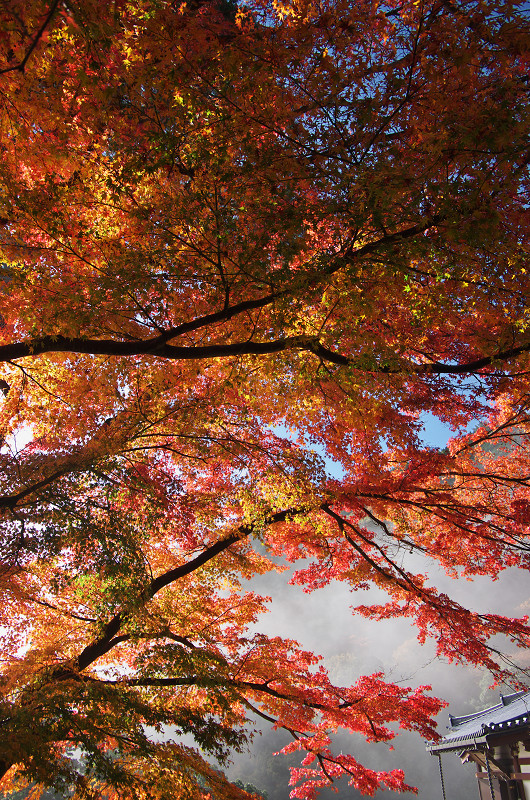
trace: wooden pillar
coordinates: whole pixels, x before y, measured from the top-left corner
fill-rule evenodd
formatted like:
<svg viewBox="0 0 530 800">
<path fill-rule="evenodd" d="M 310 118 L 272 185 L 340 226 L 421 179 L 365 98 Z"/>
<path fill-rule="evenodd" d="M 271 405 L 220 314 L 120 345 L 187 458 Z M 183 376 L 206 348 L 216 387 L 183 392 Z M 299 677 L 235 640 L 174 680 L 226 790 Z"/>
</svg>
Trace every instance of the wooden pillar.
<svg viewBox="0 0 530 800">
<path fill-rule="evenodd" d="M 519 758 L 519 744 L 517 743 L 512 746 L 513 770 L 514 773 L 518 774 L 522 774 L 521 764 Z M 522 779 L 518 779 L 516 782 L 518 789 L 519 796 L 520 800 L 527 800 L 527 796 L 525 790 L 524 784 Z"/>
</svg>

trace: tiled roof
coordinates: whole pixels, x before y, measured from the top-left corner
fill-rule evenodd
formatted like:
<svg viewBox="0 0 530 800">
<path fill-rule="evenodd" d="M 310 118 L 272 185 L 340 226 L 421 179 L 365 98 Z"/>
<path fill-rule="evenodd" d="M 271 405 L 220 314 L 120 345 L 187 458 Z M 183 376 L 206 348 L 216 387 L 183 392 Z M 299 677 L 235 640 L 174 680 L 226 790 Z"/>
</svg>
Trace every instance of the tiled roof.
<svg viewBox="0 0 530 800">
<path fill-rule="evenodd" d="M 438 743 L 428 748 L 432 753 L 465 748 L 472 742 L 483 743 L 488 735 L 506 731 L 513 731 L 530 726 L 530 691 L 521 691 L 509 695 L 501 696 L 501 701 L 496 705 L 481 711 L 458 717 L 450 716 L 450 726 L 449 733 Z"/>
</svg>

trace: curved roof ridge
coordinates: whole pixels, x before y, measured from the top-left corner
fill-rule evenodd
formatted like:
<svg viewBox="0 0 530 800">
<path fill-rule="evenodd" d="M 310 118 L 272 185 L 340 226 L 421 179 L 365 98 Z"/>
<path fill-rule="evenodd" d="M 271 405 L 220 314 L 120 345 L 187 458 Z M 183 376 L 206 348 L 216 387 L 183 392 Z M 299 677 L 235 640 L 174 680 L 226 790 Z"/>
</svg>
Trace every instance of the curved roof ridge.
<svg viewBox="0 0 530 800">
<path fill-rule="evenodd" d="M 500 702 L 483 710 L 473 712 L 469 714 L 460 716 L 454 716 L 449 714 L 450 725 L 453 730 L 464 724 L 473 720 L 478 720 L 484 716 L 488 716 L 497 711 L 501 711 L 505 707 L 522 698 L 528 694 L 529 711 L 530 709 L 530 691 L 521 690 L 507 695 L 500 695 Z"/>
<path fill-rule="evenodd" d="M 513 702 L 521 697 L 526 694 L 530 694 L 527 690 L 521 690 L 514 692 L 507 695 L 500 694 L 501 702 L 503 706 L 506 706 Z"/>
</svg>

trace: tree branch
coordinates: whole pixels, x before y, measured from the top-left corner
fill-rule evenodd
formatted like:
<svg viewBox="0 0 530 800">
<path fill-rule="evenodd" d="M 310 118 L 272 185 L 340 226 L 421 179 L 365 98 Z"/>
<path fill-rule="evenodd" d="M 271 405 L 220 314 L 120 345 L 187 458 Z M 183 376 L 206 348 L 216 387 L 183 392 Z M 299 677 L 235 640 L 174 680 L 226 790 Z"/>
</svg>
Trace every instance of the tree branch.
<svg viewBox="0 0 530 800">
<path fill-rule="evenodd" d="M 24 57 L 21 62 L 13 66 L 0 69 L 0 75 L 13 71 L 17 71 L 24 72 L 25 67 L 32 53 L 41 39 L 47 27 L 51 21 L 59 5 L 60 0 L 54 0 L 46 17 Z"/>
<path fill-rule="evenodd" d="M 291 337 L 270 342 L 258 343 L 250 341 L 190 347 L 181 347 L 167 344 L 170 340 L 182 335 L 220 322 L 224 322 L 244 312 L 261 308 L 271 304 L 277 299 L 294 294 L 303 287 L 318 285 L 321 280 L 379 250 L 422 234 L 444 220 L 443 215 L 434 215 L 429 219 L 390 234 L 356 248 L 351 244 L 344 251 L 336 253 L 325 267 L 319 266 L 295 283 L 259 298 L 245 301 L 219 310 L 171 328 L 158 336 L 138 341 L 129 341 L 49 335 L 0 346 L 0 362 L 13 361 L 19 358 L 42 355 L 51 352 L 57 352 L 128 357 L 138 355 L 148 355 L 175 360 L 204 359 L 248 354 L 261 355 L 289 349 L 310 349 L 320 346 L 322 354 L 327 353 L 327 359 L 342 364 L 348 363 L 346 357 L 326 351 L 314 337 Z"/>
<path fill-rule="evenodd" d="M 164 339 L 171 338 L 167 331 L 164 335 L 141 341 L 122 341 L 103 339 L 70 338 L 61 336 L 48 336 L 32 341 L 0 346 L 0 361 L 12 361 L 19 358 L 54 352 L 130 357 L 140 355 L 149 355 L 170 360 L 205 360 L 246 355 L 262 356 L 292 350 L 298 350 L 312 352 L 323 360 L 341 366 L 351 366 L 361 371 L 385 374 L 414 374 L 418 375 L 439 374 L 473 374 L 496 363 L 509 361 L 530 351 L 530 343 L 500 351 L 494 354 L 459 364 L 445 364 L 440 361 L 420 364 L 409 362 L 404 367 L 375 366 L 370 368 L 357 364 L 354 358 L 333 351 L 322 345 L 316 337 L 294 336 L 267 342 L 244 341 L 225 344 L 215 344 L 185 347 L 167 344 Z"/>
<path fill-rule="evenodd" d="M 14 509 L 21 500 L 52 483 L 59 478 L 62 477 L 71 470 L 64 468 L 54 472 L 47 477 L 21 490 L 17 493 L 13 495 L 0 496 L 0 509 Z"/>
<path fill-rule="evenodd" d="M 255 527 L 253 524 L 240 526 L 235 533 L 213 544 L 207 548 L 195 558 L 188 562 L 163 573 L 151 581 L 142 598 L 139 598 L 143 607 L 158 591 L 180 578 L 192 573 L 235 543 L 252 534 Z M 114 615 L 104 627 L 102 635 L 86 647 L 73 662 L 77 671 L 81 671 L 85 669 L 101 656 L 107 653 L 117 644 L 128 638 L 127 634 L 117 636 L 119 630 L 131 615 L 125 611 Z M 296 508 L 283 511 L 272 514 L 264 521 L 266 525 L 273 524 L 283 521 L 296 512 Z"/>
</svg>

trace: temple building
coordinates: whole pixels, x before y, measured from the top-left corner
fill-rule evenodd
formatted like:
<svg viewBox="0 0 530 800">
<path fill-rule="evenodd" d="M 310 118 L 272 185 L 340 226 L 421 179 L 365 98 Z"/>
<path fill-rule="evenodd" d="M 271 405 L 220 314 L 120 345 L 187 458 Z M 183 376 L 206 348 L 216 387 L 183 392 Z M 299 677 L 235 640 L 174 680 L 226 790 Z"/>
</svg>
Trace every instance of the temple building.
<svg viewBox="0 0 530 800">
<path fill-rule="evenodd" d="M 443 775 L 442 756 L 446 754 L 458 754 L 463 763 L 471 763 L 475 766 L 479 800 L 530 800 L 530 691 L 521 691 L 502 696 L 499 703 L 482 711 L 458 717 L 450 716 L 449 733 L 436 744 L 428 746 L 428 750 L 439 758 L 441 785 L 441 796 L 446 800 L 453 800 L 446 792 Z"/>
</svg>

